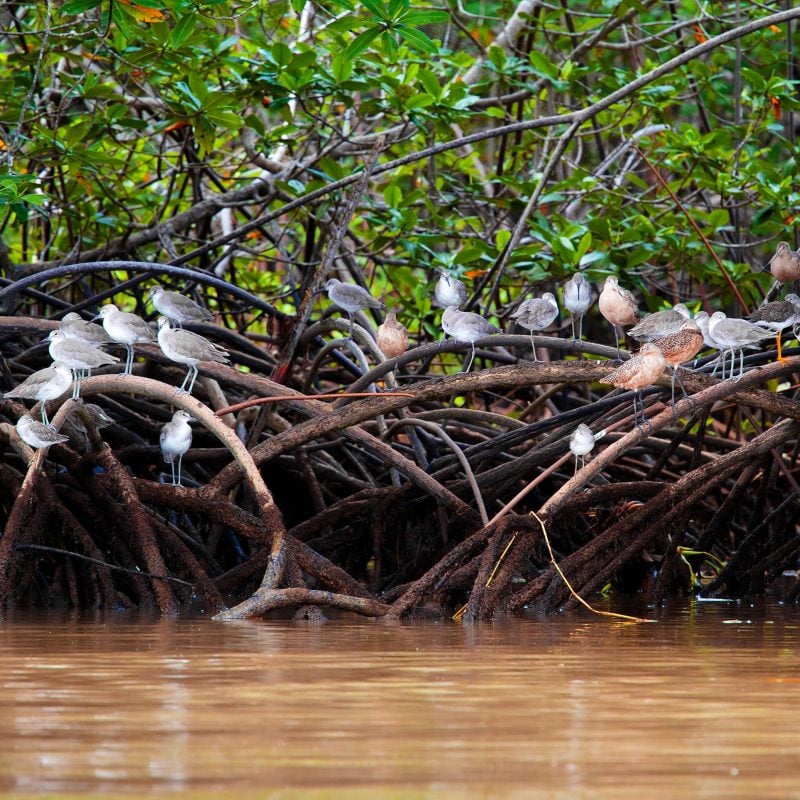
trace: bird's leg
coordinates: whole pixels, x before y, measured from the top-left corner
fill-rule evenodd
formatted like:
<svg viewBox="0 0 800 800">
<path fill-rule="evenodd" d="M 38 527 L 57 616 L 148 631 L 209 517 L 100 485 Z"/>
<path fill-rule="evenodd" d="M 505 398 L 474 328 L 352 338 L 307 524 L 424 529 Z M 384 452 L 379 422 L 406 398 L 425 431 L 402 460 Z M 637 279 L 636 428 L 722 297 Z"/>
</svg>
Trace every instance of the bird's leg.
<svg viewBox="0 0 800 800">
<path fill-rule="evenodd" d="M 41 403 L 41 413 L 42 421 L 45 426 L 49 425 L 49 421 L 46 412 L 46 401 L 42 400 Z"/>
<path fill-rule="evenodd" d="M 191 365 L 192 374 L 192 378 L 187 391 L 191 394 L 195 382 L 198 375 L 198 369 L 196 365 Z"/>
<path fill-rule="evenodd" d="M 617 326 L 611 323 L 609 323 L 612 329 L 612 333 L 614 340 L 617 352 L 617 357 L 616 355 L 617 360 L 621 360 L 620 348 L 619 347 L 619 342 Z"/>
<path fill-rule="evenodd" d="M 176 477 L 175 468 L 174 457 L 170 462 L 171 469 L 172 485 L 176 485 Z"/>
<path fill-rule="evenodd" d="M 571 322 L 572 340 L 576 340 L 575 333 L 575 319 L 573 314 L 571 314 Z"/>
<path fill-rule="evenodd" d="M 173 485 L 181 486 L 181 474 L 182 454 L 179 454 L 177 462 L 177 482 Z"/>
<path fill-rule="evenodd" d="M 533 359 L 536 362 L 540 361 L 539 360 L 537 356 L 536 349 L 534 341 L 534 337 L 532 329 L 529 333 L 530 333 L 530 337 L 532 349 Z"/>
<path fill-rule="evenodd" d="M 577 474 L 578 468 L 578 458 L 577 453 L 575 456 L 573 477 Z"/>
<path fill-rule="evenodd" d="M 465 370 L 462 371 L 467 374 L 470 370 L 474 360 L 475 356 L 475 343 L 471 342 L 472 349 L 470 358 L 467 366 Z"/>
<path fill-rule="evenodd" d="M 80 392 L 80 381 L 81 383 L 80 371 L 73 371 L 74 382 L 72 398 L 74 400 L 78 400 Z"/>
<path fill-rule="evenodd" d="M 185 377 L 180 387 L 180 391 L 186 391 L 186 386 L 192 373 L 192 368 L 190 364 Z"/>
<path fill-rule="evenodd" d="M 777 345 L 777 358 L 780 363 L 785 364 L 787 360 L 782 355 L 782 330 L 778 330 L 776 341 Z"/>
</svg>

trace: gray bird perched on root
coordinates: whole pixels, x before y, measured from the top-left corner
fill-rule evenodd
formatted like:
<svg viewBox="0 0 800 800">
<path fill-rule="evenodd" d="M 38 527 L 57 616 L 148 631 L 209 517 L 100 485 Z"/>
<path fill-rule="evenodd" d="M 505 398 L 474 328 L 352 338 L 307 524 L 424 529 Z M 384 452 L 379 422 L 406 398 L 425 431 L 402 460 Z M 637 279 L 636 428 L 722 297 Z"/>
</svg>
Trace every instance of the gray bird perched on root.
<svg viewBox="0 0 800 800">
<path fill-rule="evenodd" d="M 359 286 L 351 284 L 345 284 L 333 277 L 327 281 L 324 288 L 332 302 L 348 314 L 350 326 L 348 335 L 353 336 L 353 314 L 359 310 L 368 308 L 381 309 L 385 307 L 382 301 L 374 297 L 365 289 Z"/>
<path fill-rule="evenodd" d="M 475 342 L 488 335 L 500 332 L 498 328 L 476 313 L 460 311 L 453 306 L 449 306 L 444 312 L 441 323 L 445 334 L 451 336 L 457 341 L 471 344 L 471 357 L 464 372 L 469 372 L 475 357 Z"/>
<path fill-rule="evenodd" d="M 37 449 L 42 449 L 47 448 L 55 444 L 66 442 L 68 437 L 58 433 L 52 425 L 46 425 L 34 419 L 28 415 L 23 415 L 18 420 L 15 427 L 21 439 L 32 448 Z"/>
<path fill-rule="evenodd" d="M 180 409 L 174 412 L 172 420 L 163 426 L 160 433 L 160 445 L 165 463 L 170 463 L 172 472 L 172 485 L 181 486 L 181 470 L 182 458 L 192 445 L 192 430 L 189 423 L 195 419 L 184 410 Z"/>
<path fill-rule="evenodd" d="M 592 304 L 592 287 L 579 271 L 573 275 L 563 286 L 563 303 L 566 309 L 571 313 L 572 339 L 576 340 L 575 327 L 575 321 L 579 322 L 577 340 L 582 340 L 582 321 Z"/>
<path fill-rule="evenodd" d="M 545 329 L 558 317 L 558 306 L 553 293 L 545 292 L 542 297 L 529 299 L 523 302 L 511 316 L 521 326 L 529 330 L 534 361 L 538 361 L 534 341 L 533 332 Z"/>
<path fill-rule="evenodd" d="M 132 373 L 134 353 L 134 345 L 138 343 L 150 343 L 155 341 L 156 337 L 155 333 L 149 324 L 138 315 L 120 310 L 115 304 L 107 304 L 101 308 L 98 317 L 103 319 L 103 327 L 113 341 L 126 347 L 127 356 L 123 373 L 128 375 Z"/>
<path fill-rule="evenodd" d="M 198 374 L 197 364 L 202 361 L 210 361 L 223 364 L 228 363 L 228 352 L 202 336 L 188 330 L 171 328 L 169 320 L 165 317 L 158 317 L 158 342 L 165 355 L 171 360 L 189 367 L 185 378 L 179 390 L 191 393 Z"/>
<path fill-rule="evenodd" d="M 147 299 L 152 302 L 154 307 L 161 314 L 179 327 L 185 323 L 189 324 L 195 322 L 211 322 L 214 318 L 214 314 L 188 297 L 177 292 L 165 289 L 157 283 L 148 290 Z"/>
<path fill-rule="evenodd" d="M 49 353 L 54 362 L 60 362 L 72 370 L 74 379 L 72 399 L 78 400 L 80 392 L 80 382 L 83 374 L 101 366 L 118 363 L 120 358 L 104 352 L 82 341 L 67 338 L 63 331 L 53 329 L 47 338 L 50 340 Z"/>
<path fill-rule="evenodd" d="M 46 402 L 58 398 L 71 387 L 73 380 L 72 370 L 65 365 L 57 362 L 49 367 L 37 371 L 32 374 L 16 387 L 2 395 L 6 398 L 20 398 L 41 401 L 41 412 L 43 425 L 49 425 L 49 420 L 46 411 Z"/>
</svg>

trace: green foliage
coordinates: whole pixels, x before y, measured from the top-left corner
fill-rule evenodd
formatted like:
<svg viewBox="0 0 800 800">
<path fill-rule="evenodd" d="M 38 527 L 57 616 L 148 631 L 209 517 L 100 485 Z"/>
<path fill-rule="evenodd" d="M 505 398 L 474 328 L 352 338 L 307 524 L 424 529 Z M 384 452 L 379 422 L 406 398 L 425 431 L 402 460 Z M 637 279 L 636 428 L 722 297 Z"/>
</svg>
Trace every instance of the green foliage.
<svg viewBox="0 0 800 800">
<path fill-rule="evenodd" d="M 0 56 L 0 120 L 4 159 L 0 171 L 1 234 L 13 260 L 31 262 L 99 248 L 196 208 L 204 199 L 250 188 L 265 166 L 281 173 L 259 199 L 235 204 L 236 225 L 356 173 L 379 135 L 387 136 L 379 164 L 476 132 L 584 109 L 701 41 L 738 24 L 734 10 L 720 9 L 713 19 L 693 0 L 676 5 L 591 0 L 539 6 L 510 48 L 500 36 L 517 6 L 504 0 L 461 3 L 359 0 L 249 2 L 184 0 L 55 1 L 47 38 L 45 3 L 16 4 L 6 30 L 12 49 Z M 752 283 L 767 281 L 748 271 L 766 260 L 775 240 L 794 240 L 800 196 L 796 155 L 790 126 L 800 108 L 782 28 L 764 28 L 741 40 L 738 72 L 733 44 L 694 59 L 603 110 L 581 128 L 542 187 L 542 175 L 563 124 L 483 139 L 374 175 L 350 225 L 355 263 L 393 285 L 398 303 L 430 324 L 430 270 L 437 266 L 476 276 L 496 266 L 532 193 L 542 191 L 500 280 L 514 294 L 522 283 L 556 282 L 580 267 L 595 281 L 614 271 L 655 301 L 667 275 L 713 287 L 724 304 L 729 289 L 685 215 L 689 213 L 733 273 Z M 307 239 L 310 218 L 327 222 L 341 208 L 343 194 L 331 193 L 250 233 L 232 262 L 239 280 L 276 292 L 284 272 L 320 256 Z M 220 234 L 210 216 L 200 216 L 173 241 L 182 255 Z M 741 9 L 740 23 L 781 9 L 775 2 Z M 154 234 L 138 257 L 165 258 Z M 654 178 L 649 163 L 682 201 L 679 208 Z M 627 145 L 633 138 L 647 164 Z"/>
</svg>

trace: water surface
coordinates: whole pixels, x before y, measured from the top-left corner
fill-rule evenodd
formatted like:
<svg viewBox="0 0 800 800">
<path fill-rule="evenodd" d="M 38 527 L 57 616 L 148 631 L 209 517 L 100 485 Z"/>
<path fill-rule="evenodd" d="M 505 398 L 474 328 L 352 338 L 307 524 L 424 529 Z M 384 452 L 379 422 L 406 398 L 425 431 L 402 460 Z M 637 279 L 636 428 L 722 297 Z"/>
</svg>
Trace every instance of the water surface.
<svg viewBox="0 0 800 800">
<path fill-rule="evenodd" d="M 507 622 L 470 628 L 448 623 L 387 624 L 377 621 L 215 623 L 206 619 L 152 619 L 129 614 L 88 617 L 5 617 L 0 624 L 0 797 L 52 795 L 105 797 L 292 798 L 510 797 L 515 798 L 800 798 L 797 696 L 800 683 L 797 610 L 697 603 L 679 613 L 653 612 L 659 624 L 622 624 L 587 615 Z"/>
</svg>

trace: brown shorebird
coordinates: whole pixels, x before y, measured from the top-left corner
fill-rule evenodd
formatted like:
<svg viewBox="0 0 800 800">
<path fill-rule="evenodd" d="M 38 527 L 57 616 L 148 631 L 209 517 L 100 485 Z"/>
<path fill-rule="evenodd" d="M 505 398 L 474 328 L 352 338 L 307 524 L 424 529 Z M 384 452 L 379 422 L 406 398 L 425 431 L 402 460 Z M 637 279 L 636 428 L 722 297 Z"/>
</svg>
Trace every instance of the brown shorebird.
<svg viewBox="0 0 800 800">
<path fill-rule="evenodd" d="M 33 373 L 14 389 L 4 394 L 4 398 L 20 398 L 41 401 L 41 410 L 42 422 L 45 426 L 50 424 L 46 411 L 46 404 L 48 400 L 56 399 L 69 389 L 73 381 L 72 371 L 62 363 L 55 363 L 51 366 Z"/>
<path fill-rule="evenodd" d="M 365 289 L 357 285 L 342 283 L 339 279 L 332 278 L 327 281 L 324 288 L 327 292 L 329 299 L 348 314 L 350 324 L 349 335 L 353 336 L 353 314 L 361 309 L 372 308 L 379 309 L 385 307 L 383 302 L 373 296 Z"/>
<path fill-rule="evenodd" d="M 200 305 L 190 298 L 177 292 L 166 290 L 161 286 L 157 284 L 148 290 L 147 299 L 151 301 L 159 314 L 168 318 L 180 328 L 184 323 L 203 322 L 213 321 L 214 317 L 213 313 Z"/>
<path fill-rule="evenodd" d="M 703 346 L 704 338 L 702 330 L 694 321 L 685 319 L 678 331 L 663 337 L 654 340 L 653 344 L 659 348 L 663 354 L 666 365 L 672 368 L 672 376 L 671 387 L 672 393 L 671 400 L 674 408 L 675 402 L 675 381 L 679 384 L 684 396 L 689 397 L 680 379 L 678 372 L 680 365 L 694 358 Z"/>
<path fill-rule="evenodd" d="M 686 304 L 678 303 L 673 308 L 652 313 L 646 316 L 636 325 L 627 331 L 628 335 L 640 341 L 650 341 L 673 334 L 679 330 L 684 322 L 691 317 Z"/>
<path fill-rule="evenodd" d="M 466 302 L 468 298 L 468 292 L 464 284 L 459 280 L 450 275 L 445 270 L 439 270 L 439 278 L 436 285 L 434 293 L 435 298 L 439 306 L 445 308 L 452 306 L 460 309 Z"/>
<path fill-rule="evenodd" d="M 618 327 L 632 325 L 636 323 L 639 317 L 637 301 L 631 292 L 619 286 L 617 277 L 612 275 L 607 278 L 598 301 L 599 308 L 602 315 L 612 327 L 617 348 L 617 358 L 620 358 Z"/>
<path fill-rule="evenodd" d="M 733 378 L 736 349 L 740 354 L 740 371 L 735 380 L 741 379 L 743 372 L 743 349 L 756 345 L 765 339 L 773 337 L 776 333 L 745 320 L 727 318 L 724 312 L 716 311 L 709 320 L 709 333 L 712 338 L 717 341 L 723 350 L 723 363 L 725 358 L 725 351 L 731 351 L 731 373 L 729 377 Z M 723 364 L 723 379 L 725 373 L 724 362 Z"/>
<path fill-rule="evenodd" d="M 28 415 L 23 415 L 18 420 L 15 427 L 21 439 L 32 448 L 38 449 L 47 448 L 55 444 L 65 442 L 69 439 L 66 436 L 59 434 L 52 425 L 46 425 L 34 419 Z"/>
<path fill-rule="evenodd" d="M 191 394 L 193 386 L 198 374 L 197 364 L 202 361 L 210 361 L 218 363 L 228 363 L 228 353 L 202 336 L 193 332 L 179 328 L 175 329 L 171 328 L 169 320 L 165 317 L 158 317 L 158 342 L 165 355 L 171 360 L 189 367 L 180 389 Z"/>
<path fill-rule="evenodd" d="M 592 305 L 592 287 L 578 271 L 563 286 L 563 304 L 571 314 L 572 340 L 576 340 L 575 329 L 575 322 L 578 321 L 578 340 L 582 340 L 582 319 Z"/>
<path fill-rule="evenodd" d="M 558 316 L 558 306 L 553 293 L 546 292 L 539 298 L 535 298 L 524 301 L 511 316 L 519 325 L 529 330 L 534 361 L 538 361 L 534 340 L 533 332 L 542 330 L 548 327 Z"/>
<path fill-rule="evenodd" d="M 789 245 L 785 242 L 779 242 L 776 248 L 776 251 L 769 263 L 771 272 L 776 281 L 783 283 L 800 280 L 800 252 L 792 251 Z"/>
<path fill-rule="evenodd" d="M 119 362 L 119 358 L 104 352 L 80 340 L 68 339 L 61 330 L 52 330 L 48 337 L 50 341 L 49 353 L 54 362 L 60 362 L 72 370 L 74 379 L 72 399 L 78 400 L 80 392 L 80 382 L 84 373 L 90 373 L 94 368 Z"/>
<path fill-rule="evenodd" d="M 645 421 L 642 394 L 642 389 L 654 384 L 663 373 L 665 362 L 663 354 L 659 348 L 653 343 L 645 343 L 639 352 L 609 374 L 605 378 L 599 379 L 601 383 L 607 383 L 619 388 L 634 390 L 634 419 L 636 426 L 643 425 Z M 641 411 L 641 418 L 637 420 L 637 397 Z"/>
<path fill-rule="evenodd" d="M 388 312 L 384 322 L 378 327 L 376 340 L 379 348 L 388 358 L 397 357 L 405 353 L 408 348 L 408 332 L 404 325 L 397 321 L 395 312 Z"/>
<path fill-rule="evenodd" d="M 135 314 L 120 310 L 115 304 L 106 304 L 100 310 L 98 317 L 103 319 L 103 326 L 113 341 L 126 347 L 127 356 L 123 373 L 128 375 L 132 373 L 134 353 L 134 345 L 138 343 L 149 343 L 155 341 L 156 336 L 150 325 L 143 319 Z"/>
<path fill-rule="evenodd" d="M 782 355 L 781 343 L 782 333 L 785 328 L 792 327 L 800 322 L 800 297 L 795 294 L 788 294 L 783 301 L 776 301 L 762 305 L 747 317 L 748 321 L 777 333 L 777 356 L 779 361 L 786 362 Z"/>
<path fill-rule="evenodd" d="M 172 485 L 181 486 L 181 464 L 183 455 L 190 449 L 192 440 L 192 430 L 189 424 L 194 418 L 185 411 L 180 409 L 174 412 L 172 420 L 163 426 L 160 433 L 160 445 L 165 463 L 170 463 L 172 472 Z"/>
<path fill-rule="evenodd" d="M 475 342 L 488 335 L 499 332 L 498 328 L 476 313 L 459 311 L 456 307 L 450 306 L 444 311 L 441 322 L 445 335 L 450 335 L 457 341 L 471 344 L 472 351 L 470 359 L 464 372 L 469 372 L 475 357 Z"/>
</svg>

